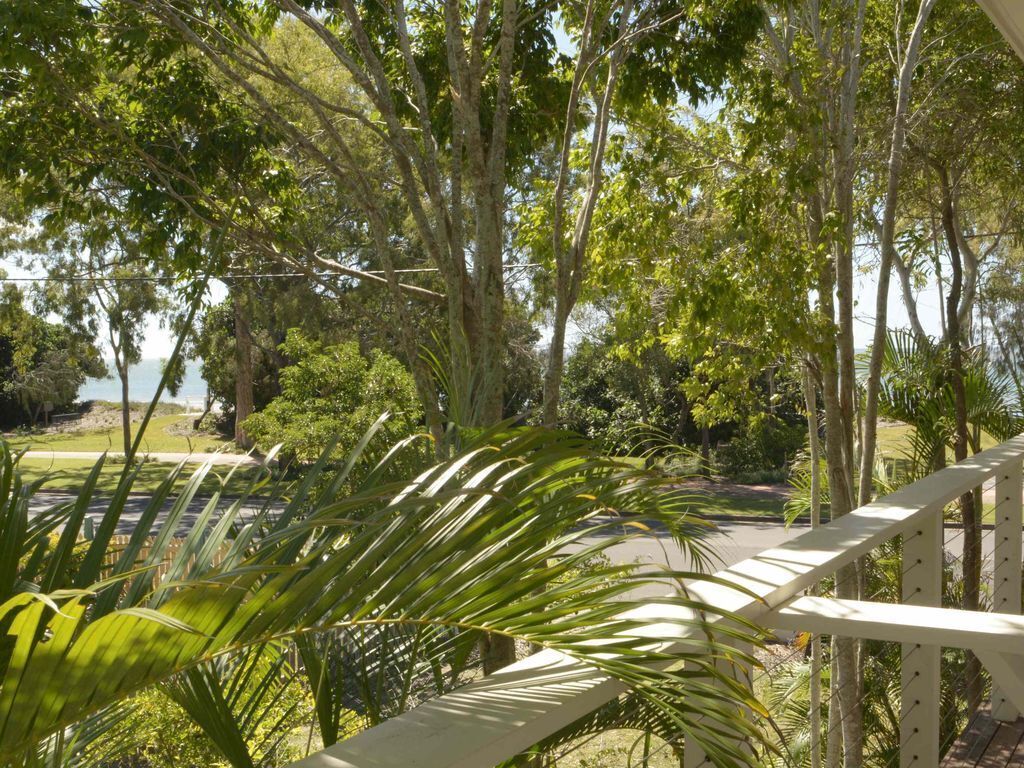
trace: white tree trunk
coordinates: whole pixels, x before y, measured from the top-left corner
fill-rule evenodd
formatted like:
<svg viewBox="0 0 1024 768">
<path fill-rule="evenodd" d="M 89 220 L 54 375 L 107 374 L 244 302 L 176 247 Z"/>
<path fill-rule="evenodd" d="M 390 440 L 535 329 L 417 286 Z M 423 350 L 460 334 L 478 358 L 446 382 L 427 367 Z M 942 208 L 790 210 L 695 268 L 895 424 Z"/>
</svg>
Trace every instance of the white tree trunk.
<svg viewBox="0 0 1024 768">
<path fill-rule="evenodd" d="M 917 65 L 922 37 L 935 0 L 922 0 L 900 69 L 887 176 L 887 184 L 880 235 L 881 262 L 879 269 L 876 297 L 875 322 L 865 395 L 859 481 L 858 505 L 868 504 L 872 494 L 872 479 L 876 445 L 881 369 L 887 331 L 887 312 L 890 278 L 895 258 L 895 230 L 899 185 L 905 150 L 907 113 L 913 82 L 913 73 Z"/>
</svg>

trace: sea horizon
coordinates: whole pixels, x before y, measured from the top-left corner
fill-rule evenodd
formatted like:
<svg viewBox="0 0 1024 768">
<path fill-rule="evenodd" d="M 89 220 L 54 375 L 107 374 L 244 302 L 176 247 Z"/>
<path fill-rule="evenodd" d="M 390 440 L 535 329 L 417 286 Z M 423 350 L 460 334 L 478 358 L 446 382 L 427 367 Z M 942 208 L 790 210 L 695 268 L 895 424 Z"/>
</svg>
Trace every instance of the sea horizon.
<svg viewBox="0 0 1024 768">
<path fill-rule="evenodd" d="M 146 402 L 152 400 L 162 376 L 163 360 L 159 358 L 147 358 L 129 368 L 129 396 L 131 401 Z M 181 387 L 175 396 L 164 390 L 159 402 L 177 403 L 198 407 L 202 406 L 206 398 L 207 386 L 200 373 L 200 360 L 187 361 L 185 375 Z M 104 360 L 112 375 L 106 378 L 88 378 L 79 391 L 78 401 L 83 402 L 91 400 L 121 402 L 121 384 L 114 371 L 112 360 Z"/>
</svg>

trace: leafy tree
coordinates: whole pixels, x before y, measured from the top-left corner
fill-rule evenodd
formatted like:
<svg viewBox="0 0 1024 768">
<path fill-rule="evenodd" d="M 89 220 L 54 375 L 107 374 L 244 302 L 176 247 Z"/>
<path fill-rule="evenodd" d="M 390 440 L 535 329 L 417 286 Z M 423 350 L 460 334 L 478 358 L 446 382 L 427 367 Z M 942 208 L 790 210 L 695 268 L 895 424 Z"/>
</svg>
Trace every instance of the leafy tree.
<svg viewBox="0 0 1024 768">
<path fill-rule="evenodd" d="M 4 382 L 0 391 L 0 425 L 9 426 L 36 422 L 45 404 L 50 402 L 56 410 L 64 410 L 71 407 L 87 377 L 107 375 L 99 352 L 89 338 L 78 334 L 65 324 L 51 323 L 27 307 L 25 294 L 13 284 L 5 283 L 0 291 L 0 378 Z"/>
<path fill-rule="evenodd" d="M 973 364 L 970 343 L 976 336 L 975 316 L 986 262 L 1009 241 L 1009 233 L 1020 231 L 1023 220 L 1017 196 L 1021 180 L 1019 165 L 1011 159 L 1024 133 L 1024 123 L 1017 107 L 1024 93 L 1024 83 L 1018 59 L 980 8 L 967 3 L 939 4 L 930 19 L 930 36 L 944 43 L 921 58 L 915 99 L 910 102 L 915 126 L 909 137 L 904 195 L 907 200 L 901 227 L 902 253 L 894 253 L 894 264 L 919 348 L 932 344 L 917 315 L 917 292 L 922 282 L 934 282 L 942 317 L 942 344 L 947 350 L 943 368 L 954 396 L 950 405 L 956 432 L 953 454 L 956 461 L 965 460 L 979 440 L 972 433 L 968 386 Z M 982 557 L 980 494 L 966 492 L 959 500 L 963 537 L 965 608 L 972 611 L 980 605 Z M 983 694 L 980 662 L 971 657 L 968 662 L 971 704 L 980 705 Z"/>
<path fill-rule="evenodd" d="M 567 362 L 562 391 L 561 423 L 571 429 L 620 450 L 634 439 L 637 425 L 643 424 L 677 444 L 693 441 L 695 435 L 688 402 L 681 386 L 690 371 L 685 361 L 671 360 L 662 347 L 652 347 L 632 356 L 622 351 L 609 331 L 605 329 L 598 338 L 584 338 L 576 346 Z"/>
<path fill-rule="evenodd" d="M 693 105 L 716 94 L 742 56 L 762 20 L 762 9 L 753 3 L 720 4 L 713 10 L 695 5 L 687 8 L 689 25 L 685 33 L 687 44 L 679 49 L 671 42 L 669 25 L 637 43 L 631 40 L 630 21 L 631 3 L 627 2 L 619 11 L 617 39 L 609 54 L 602 51 L 597 5 L 588 3 L 583 18 L 578 21 L 579 49 L 569 94 L 567 116 L 552 193 L 551 254 L 555 269 L 554 294 L 552 304 L 552 338 L 549 348 L 545 382 L 545 422 L 553 426 L 557 420 L 566 324 L 582 292 L 588 264 L 588 248 L 596 210 L 604 181 L 604 161 L 611 133 L 613 107 L 619 102 L 619 118 L 643 111 L 652 101 L 663 109 L 685 94 Z M 588 140 L 577 149 L 574 141 L 577 116 L 589 94 L 594 115 Z M 594 65 L 605 55 L 609 61 L 603 71 Z M 621 76 L 624 86 L 621 94 L 616 90 Z M 573 217 L 570 202 L 577 195 Z M 571 234 L 567 220 L 574 218 Z M 581 168 L 573 169 L 574 158 Z M 641 19 L 646 9 L 637 11 Z"/>
<path fill-rule="evenodd" d="M 62 2 L 17 21 L 24 33 L 7 54 L 12 89 L 27 97 L 9 116 L 11 143 L 33 137 L 52 119 L 61 138 L 76 135 L 65 123 L 82 120 L 86 145 L 125 147 L 141 172 L 136 180 L 172 200 L 159 203 L 165 223 L 190 206 L 204 222 L 239 218 L 231 233 L 269 259 L 386 285 L 404 356 L 412 367 L 431 428 L 437 434 L 441 424 L 429 372 L 417 360 L 422 338 L 407 304 L 408 297 L 443 304 L 451 366 L 471 370 L 475 416 L 482 424 L 501 418 L 503 386 L 501 374 L 510 218 L 507 206 L 530 168 L 543 153 L 570 154 L 588 113 L 593 113 L 589 183 L 557 280 L 573 292 L 600 183 L 603 148 L 619 83 L 629 85 L 622 102 L 675 102 L 680 89 L 696 100 L 720 85 L 761 18 L 756 2 L 632 4 L 629 0 L 560 7 L 514 0 L 455 9 L 419 4 L 379 7 L 347 2 L 334 6 L 285 2 L 206 5 L 186 11 L 176 3 Z M 351 209 L 360 241 L 343 251 L 307 247 L 303 203 L 319 190 L 335 188 Z M 441 290 L 404 284 L 397 269 L 409 254 L 431 265 Z M 21 163 L 33 184 L 44 185 L 42 160 L 34 155 Z M 570 188 L 561 183 L 556 205 L 567 221 Z M 70 119 L 55 114 L 59 103 L 77 102 Z M 191 97 L 184 103 L 162 85 L 170 82 Z M 559 24 L 566 28 L 567 53 L 555 43 Z M 275 159 L 288 158 L 287 172 L 275 174 L 270 149 Z M 281 42 L 298 29 L 305 48 Z M 559 300 L 556 328 L 572 305 Z M 77 157 L 73 143 L 58 143 L 61 154 Z M 184 146 L 203 148 L 194 158 L 178 150 Z M 377 275 L 362 265 L 371 254 Z M 555 252 L 563 252 L 560 234 L 554 238 Z"/>
<path fill-rule="evenodd" d="M 167 308 L 167 300 L 156 271 L 144 260 L 137 241 L 122 232 L 101 231 L 91 228 L 65 233 L 60 237 L 46 240 L 50 249 L 40 258 L 50 279 L 40 292 L 42 306 L 88 328 L 105 327 L 107 343 L 112 353 L 114 371 L 120 382 L 122 429 L 124 452 L 128 455 L 131 445 L 130 368 L 141 361 L 145 329 L 148 319 Z"/>
<path fill-rule="evenodd" d="M 987 347 L 993 363 L 999 372 L 1012 378 L 1020 398 L 1024 403 L 1024 270 L 1021 265 L 1022 255 L 1019 248 L 1012 248 L 997 254 L 997 258 L 987 276 L 984 289 L 984 318 L 988 320 L 994 342 Z"/>
<path fill-rule="evenodd" d="M 280 394 L 261 411 L 248 418 L 244 426 L 256 443 L 266 449 L 280 442 L 286 454 L 301 462 L 310 462 L 318 458 L 335 440 L 344 445 L 355 444 L 385 411 L 392 415 L 381 429 L 390 440 L 406 437 L 414 431 L 423 417 L 413 379 L 398 360 L 382 352 L 373 352 L 368 359 L 361 354 L 357 343 L 349 342 L 328 346 L 310 339 L 297 329 L 291 329 L 280 351 L 292 363 L 280 371 Z"/>
<path fill-rule="evenodd" d="M 263 410 L 280 392 L 278 373 L 289 362 L 280 349 L 290 328 L 300 329 L 307 337 L 330 343 L 352 338 L 345 330 L 353 318 L 341 314 L 325 294 L 303 277 L 263 278 L 249 276 L 230 279 L 237 288 L 230 289 L 224 300 L 205 309 L 190 345 L 188 355 L 201 360 L 201 373 L 208 386 L 212 399 L 235 413 L 239 389 L 249 389 L 252 409 L 239 417 L 242 421 L 254 411 Z M 251 373 L 248 382 L 239 381 L 239 315 L 242 311 L 248 331 L 246 356 Z M 245 309 L 235 305 L 241 301 Z"/>
</svg>

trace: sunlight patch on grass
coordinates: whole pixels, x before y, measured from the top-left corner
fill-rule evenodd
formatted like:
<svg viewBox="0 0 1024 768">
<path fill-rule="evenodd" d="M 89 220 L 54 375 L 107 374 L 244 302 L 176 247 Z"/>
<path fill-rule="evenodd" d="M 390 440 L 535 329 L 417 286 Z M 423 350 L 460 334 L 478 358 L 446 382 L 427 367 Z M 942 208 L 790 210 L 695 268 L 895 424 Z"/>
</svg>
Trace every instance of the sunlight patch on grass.
<svg viewBox="0 0 1024 768">
<path fill-rule="evenodd" d="M 218 436 L 206 433 L 182 434 L 190 431 L 192 417 L 181 414 L 156 416 L 151 420 L 141 445 L 142 452 L 210 452 L 221 449 L 231 450 L 231 443 Z M 8 439 L 9 444 L 14 450 L 67 451 L 123 451 L 121 431 L 117 428 L 65 432 L 52 432 L 13 436 Z"/>
<path fill-rule="evenodd" d="M 91 460 L 71 459 L 52 461 L 45 459 L 24 458 L 18 463 L 23 480 L 30 483 L 47 475 L 43 490 L 75 492 L 82 488 L 95 462 Z M 132 489 L 132 493 L 152 493 L 172 470 L 174 465 L 169 463 L 147 462 L 143 466 Z M 98 485 L 99 490 L 110 493 L 114 490 L 124 469 L 124 462 L 108 459 L 101 473 Z M 239 495 L 250 482 L 258 477 L 260 469 L 255 467 L 244 467 L 235 471 L 225 489 L 226 495 Z M 200 495 L 208 495 L 217 490 L 221 478 L 225 478 L 231 468 L 227 466 L 214 466 L 200 488 Z M 178 480 L 177 487 L 182 487 L 201 464 L 188 464 Z"/>
</svg>

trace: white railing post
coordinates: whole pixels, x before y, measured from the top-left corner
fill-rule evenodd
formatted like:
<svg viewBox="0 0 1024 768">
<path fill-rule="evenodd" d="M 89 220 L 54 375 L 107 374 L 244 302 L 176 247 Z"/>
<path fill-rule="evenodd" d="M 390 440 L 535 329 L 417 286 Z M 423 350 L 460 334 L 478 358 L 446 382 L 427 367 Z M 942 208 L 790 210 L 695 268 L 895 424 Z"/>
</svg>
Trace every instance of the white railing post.
<svg viewBox="0 0 1024 768">
<path fill-rule="evenodd" d="M 902 658 L 901 671 L 902 684 L 900 740 L 900 768 L 930 768 L 939 764 L 940 682 L 941 647 L 904 642 L 901 647 Z M 903 570 L 902 603 L 924 606 L 942 606 L 943 524 L 942 507 L 938 506 L 929 514 L 922 516 L 919 523 L 904 533 L 903 540 Z"/>
<path fill-rule="evenodd" d="M 1020 461 L 1013 461 L 997 473 L 995 491 L 993 611 L 1001 613 L 1019 614 L 1021 610 L 1022 538 L 1024 523 L 1022 516 L 1022 469 Z M 992 712 L 995 719 L 1005 721 L 1015 721 L 1020 714 L 995 683 L 992 692 Z"/>
<path fill-rule="evenodd" d="M 732 662 L 720 658 L 716 663 L 716 667 L 719 671 L 739 682 L 747 688 L 752 688 L 753 684 L 752 671 L 748 665 L 737 660 Z M 694 738 L 687 737 L 684 741 L 683 762 L 683 768 L 709 768 L 712 764 Z M 740 652 L 749 656 L 753 649 L 751 644 L 734 639 L 726 639 L 720 636 L 718 639 L 721 644 L 732 646 Z M 749 749 L 750 745 L 743 745 L 744 749 Z"/>
</svg>

